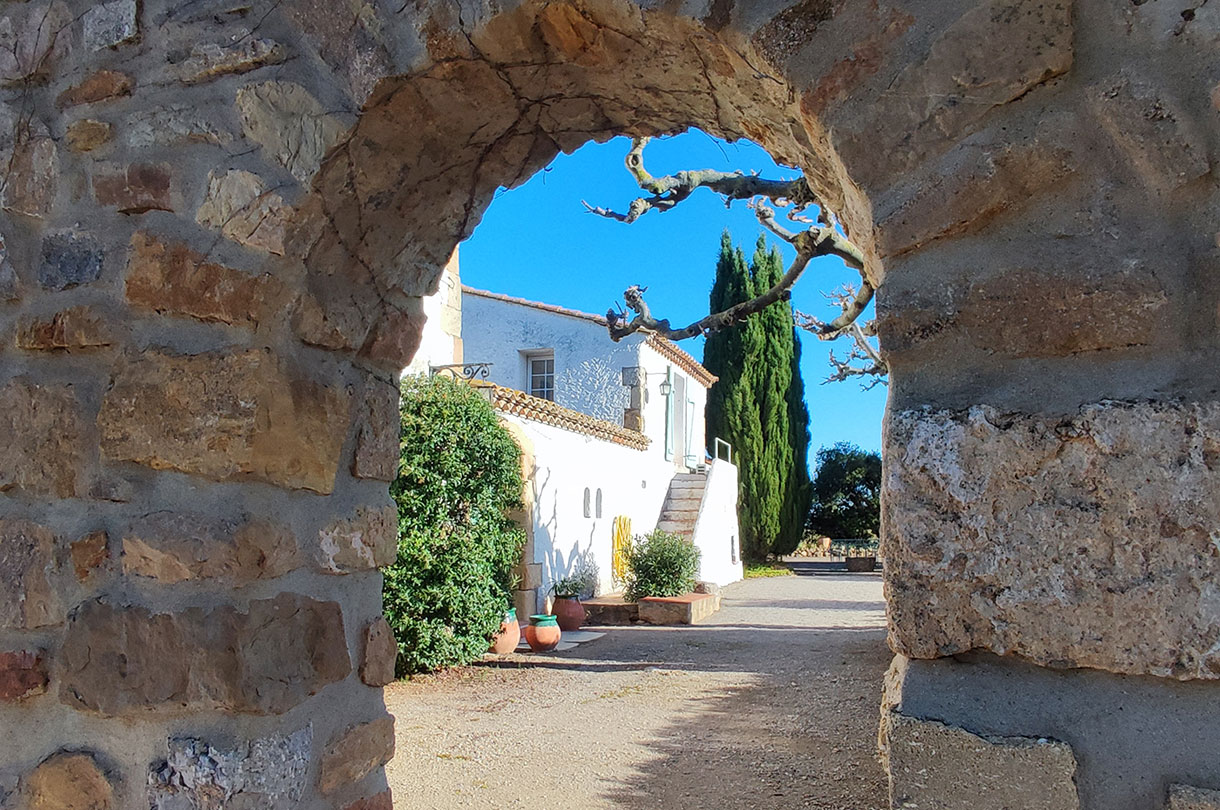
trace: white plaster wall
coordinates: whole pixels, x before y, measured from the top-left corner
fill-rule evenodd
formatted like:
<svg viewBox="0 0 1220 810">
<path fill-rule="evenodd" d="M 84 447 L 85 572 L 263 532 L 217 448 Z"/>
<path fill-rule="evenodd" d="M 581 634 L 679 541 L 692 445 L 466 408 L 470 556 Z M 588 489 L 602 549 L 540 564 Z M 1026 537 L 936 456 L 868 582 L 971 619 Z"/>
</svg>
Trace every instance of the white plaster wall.
<svg viewBox="0 0 1220 810">
<path fill-rule="evenodd" d="M 704 498 L 693 536 L 693 542 L 701 551 L 699 579 L 722 586 L 742 579 L 743 571 L 740 556 L 737 508 L 738 483 L 736 466 L 723 460 L 713 460 L 709 465 Z"/>
<path fill-rule="evenodd" d="M 686 398 L 693 402 L 692 418 L 688 419 L 688 428 L 690 432 L 689 449 L 687 458 L 675 457 L 670 463 L 675 467 L 696 467 L 705 460 L 705 412 L 707 397 L 707 389 L 676 365 L 646 344 L 641 344 L 639 363 L 648 372 L 647 383 L 648 395 L 644 410 L 644 432 L 653 442 L 650 449 L 664 459 L 667 416 L 667 398 L 660 394 L 660 384 L 667 379 L 667 370 L 672 378 L 681 376 L 686 378 Z"/>
<path fill-rule="evenodd" d="M 528 354 L 542 350 L 553 350 L 555 360 L 555 402 L 563 406 L 618 425 L 623 425 L 623 412 L 629 406 L 628 390 L 622 383 L 622 368 L 637 365 L 642 338 L 634 335 L 619 343 L 611 341 L 604 326 L 592 321 L 468 293 L 463 296 L 462 329 L 465 361 L 493 363 L 489 380 L 505 387 L 528 391 L 526 358 Z"/>
<path fill-rule="evenodd" d="M 652 454 L 507 414 L 502 417 L 518 425 L 533 444 L 535 459 L 534 492 L 534 550 L 532 562 L 540 565 L 542 581 L 535 610 L 541 610 L 553 582 L 573 570 L 580 555 L 590 555 L 599 567 L 601 594 L 617 590 L 612 581 L 612 541 L 613 519 L 620 514 L 631 518 L 633 534 L 644 534 L 656 526 L 673 474 L 672 465 Z M 583 509 L 584 488 L 590 488 L 594 517 L 584 518 Z M 598 487 L 603 493 L 602 518 L 596 518 L 595 504 Z"/>
<path fill-rule="evenodd" d="M 424 299 L 423 306 L 426 319 L 422 333 L 420 346 L 410 364 L 403 370 L 403 374 L 428 374 L 430 366 L 448 365 L 462 361 L 457 350 L 459 335 L 455 334 L 459 329 L 447 327 L 445 311 L 462 305 L 461 284 L 458 271 L 458 254 L 456 250 L 440 280 L 438 291 Z M 461 327 L 455 323 L 453 327 Z"/>
</svg>

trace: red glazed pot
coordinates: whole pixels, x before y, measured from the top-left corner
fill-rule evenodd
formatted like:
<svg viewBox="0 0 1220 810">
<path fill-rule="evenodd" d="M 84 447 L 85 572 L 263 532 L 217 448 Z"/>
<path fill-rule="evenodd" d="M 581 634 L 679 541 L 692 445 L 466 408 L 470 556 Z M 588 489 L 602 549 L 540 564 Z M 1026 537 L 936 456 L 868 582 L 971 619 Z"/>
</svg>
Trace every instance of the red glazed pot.
<svg viewBox="0 0 1220 810">
<path fill-rule="evenodd" d="M 557 596 L 554 601 L 553 610 L 559 626 L 562 631 L 575 631 L 580 629 L 586 619 L 586 611 L 577 597 Z"/>
<path fill-rule="evenodd" d="M 525 632 L 527 643 L 534 652 L 543 652 L 555 649 L 559 644 L 561 637 L 561 630 L 554 615 L 537 614 L 530 617 L 530 623 Z"/>
<path fill-rule="evenodd" d="M 492 640 L 489 652 L 496 654 L 505 654 L 513 652 L 519 644 L 521 632 L 514 608 L 507 611 L 498 631 Z"/>
</svg>

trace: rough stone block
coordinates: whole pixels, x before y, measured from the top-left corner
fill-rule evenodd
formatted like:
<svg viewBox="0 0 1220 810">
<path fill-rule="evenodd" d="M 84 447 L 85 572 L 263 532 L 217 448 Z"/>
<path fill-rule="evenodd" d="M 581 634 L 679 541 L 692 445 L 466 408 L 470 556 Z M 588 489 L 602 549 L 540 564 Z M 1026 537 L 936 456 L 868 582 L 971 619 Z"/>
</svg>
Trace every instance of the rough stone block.
<svg viewBox="0 0 1220 810">
<path fill-rule="evenodd" d="M 1182 785 L 1171 785 L 1169 793 L 1168 810 L 1220 810 L 1220 791 L 1205 789 Z"/>
<path fill-rule="evenodd" d="M 113 0 L 112 2 L 95 4 L 83 15 L 84 42 L 87 48 L 94 51 L 116 47 L 121 44 L 134 40 L 139 34 L 137 0 Z"/>
<path fill-rule="evenodd" d="M 255 580 L 274 578 L 300 566 L 301 558 L 295 539 L 287 528 L 261 520 L 229 521 L 193 514 L 161 512 L 140 518 L 124 533 L 121 541 L 122 569 L 125 574 L 153 579 L 165 584 L 201 579 L 225 579 L 239 586 Z"/>
<path fill-rule="evenodd" d="M 645 597 L 639 601 L 638 618 L 647 623 L 660 625 L 695 624 L 709 617 L 719 609 L 719 597 L 713 594 L 701 593 L 691 593 L 676 597 Z"/>
<path fill-rule="evenodd" d="M 227 237 L 241 244 L 278 255 L 283 255 L 286 231 L 292 213 L 279 195 L 269 190 L 266 184 L 255 174 L 239 170 L 229 170 L 223 174 L 213 171 L 209 178 L 207 195 L 197 213 L 196 220 L 200 224 L 218 229 Z"/>
<path fill-rule="evenodd" d="M 100 205 L 114 207 L 124 214 L 138 214 L 153 210 L 173 211 L 173 170 L 168 164 L 133 164 L 95 172 L 93 179 L 94 196 Z"/>
<path fill-rule="evenodd" d="M 245 73 L 267 65 L 277 64 L 284 61 L 288 52 L 287 48 L 273 40 L 255 37 L 250 30 L 235 31 L 230 41 L 222 43 L 196 43 L 192 48 L 189 57 L 173 67 L 172 72 L 179 80 L 188 85 L 201 83 L 226 75 Z"/>
<path fill-rule="evenodd" d="M 137 232 L 132 239 L 126 274 L 126 298 L 133 305 L 168 314 L 186 316 L 205 321 L 216 321 L 230 325 L 255 326 L 269 305 L 269 298 L 276 296 L 280 288 L 270 276 L 255 276 L 208 261 L 203 254 L 190 250 L 185 244 L 163 241 L 145 232 Z"/>
<path fill-rule="evenodd" d="M 0 651 L 0 701 L 13 702 L 44 693 L 49 681 L 44 651 L 21 650 L 19 651 Z"/>
<path fill-rule="evenodd" d="M 47 528 L 28 521 L 0 520 L 0 629 L 32 629 L 57 625 L 63 621 L 63 605 L 55 586 L 55 538 Z"/>
<path fill-rule="evenodd" d="M 352 727 L 331 741 L 322 755 L 319 776 L 319 788 L 323 794 L 329 795 L 346 785 L 358 782 L 374 770 L 388 762 L 393 755 L 395 742 L 393 716 L 387 715 L 375 720 Z"/>
<path fill-rule="evenodd" d="M 1171 299 L 1154 271 L 1147 267 L 1132 265 L 1093 272 L 1078 267 L 1072 275 L 1055 275 L 1042 270 L 1015 268 L 987 281 L 970 285 L 953 318 L 957 327 L 964 330 L 974 344 L 994 354 L 1013 357 L 1053 357 L 1151 344 L 1163 329 Z M 1048 288 L 1056 291 L 1052 297 L 1046 294 Z"/>
<path fill-rule="evenodd" d="M 888 185 L 904 170 L 910 169 L 926 156 L 947 147 L 993 108 L 1013 101 L 1052 78 L 1070 70 L 1073 60 L 1073 1 L 1047 2 L 1040 0 L 989 0 L 976 4 L 940 34 L 925 59 L 904 69 L 877 101 L 867 106 L 864 120 L 850 126 L 856 137 L 843 139 L 853 147 L 868 150 L 868 157 L 859 156 L 859 183 Z"/>
<path fill-rule="evenodd" d="M 4 237 L 0 234 L 0 303 L 19 300 L 21 296 L 21 288 L 20 281 L 11 262 Z"/>
<path fill-rule="evenodd" d="M 395 675 L 395 668 L 398 649 L 393 631 L 385 617 L 381 616 L 366 626 L 363 635 L 363 649 L 362 660 L 359 670 L 362 681 L 369 686 L 380 687 L 393 682 Z"/>
<path fill-rule="evenodd" d="M 108 346 L 114 342 L 108 317 L 87 304 L 62 310 L 49 317 L 26 317 L 19 322 L 16 337 L 16 346 L 26 350 L 77 350 Z"/>
<path fill-rule="evenodd" d="M 351 472 L 356 477 L 392 482 L 398 473 L 400 452 L 399 441 L 400 426 L 399 409 L 399 392 L 396 386 L 371 377 L 366 380 L 359 406 L 356 411 L 357 424 L 356 443 Z"/>
<path fill-rule="evenodd" d="M 170 105 L 138 111 L 132 114 L 124 128 L 123 137 L 126 144 L 136 149 L 152 146 L 183 146 L 197 144 L 227 145 L 233 141 L 235 136 L 215 110 L 204 107 L 184 105 Z"/>
<path fill-rule="evenodd" d="M 980 405 L 965 411 L 900 411 L 889 415 L 886 433 L 886 475 L 883 485 L 884 554 L 892 648 L 909 657 L 934 658 L 975 649 L 1017 654 L 1045 666 L 1089 668 L 1181 678 L 1220 678 L 1214 628 L 1220 625 L 1220 602 L 1212 598 L 1220 569 L 1214 538 L 1220 519 L 1220 403 L 1138 403 L 1100 402 L 1063 418 L 1007 413 Z"/>
<path fill-rule="evenodd" d="M 365 506 L 357 507 L 354 516 L 336 520 L 321 530 L 319 535 L 320 563 L 323 570 L 329 573 L 344 573 L 386 566 L 394 562 L 397 552 L 397 533 L 398 523 L 396 507 L 392 504 L 379 507 Z"/>
<path fill-rule="evenodd" d="M 267 714 L 282 714 L 325 687 L 346 677 L 351 670 L 340 605 L 283 592 L 274 598 L 252 601 L 246 614 L 234 607 L 188 608 L 177 613 L 154 613 L 145 607 L 123 607 L 99 600 L 84 603 L 73 612 L 60 654 L 62 669 L 60 697 L 65 704 L 111 716 L 151 709 Z"/>
<path fill-rule="evenodd" d="M 1069 745 L 1044 739 L 1018 738 L 987 739 L 938 722 L 910 718 L 891 711 L 884 716 L 882 728 L 882 748 L 890 776 L 890 798 L 891 808 L 917 810 L 1080 810 L 1075 782 L 1076 760 Z"/>
<path fill-rule="evenodd" d="M 16 141 L 8 158 L 2 197 L 4 210 L 31 217 L 42 218 L 51 214 L 57 193 L 60 170 L 58 151 L 55 140 L 37 131 L 20 136 Z"/>
<path fill-rule="evenodd" d="M 39 281 L 43 287 L 54 290 L 61 290 L 95 281 L 102 275 L 104 252 L 93 236 L 76 232 L 61 232 L 47 235 L 43 240 L 39 270 Z"/>
<path fill-rule="evenodd" d="M 167 759 L 150 767 L 147 791 L 149 810 L 219 810 L 216 797 L 225 796 L 224 807 L 270 810 L 294 810 L 299 806 L 307 784 L 307 777 L 312 756 L 313 732 L 311 725 L 290 734 L 256 738 L 232 746 L 218 747 L 196 738 L 169 739 Z"/>
<path fill-rule="evenodd" d="M 324 154 L 336 143 L 348 128 L 336 117 L 328 113 L 306 89 L 296 84 L 285 82 L 266 82 L 244 86 L 238 92 L 236 101 L 245 134 L 252 140 L 261 145 L 268 156 L 288 170 L 302 183 L 308 183 L 317 172 Z"/>
<path fill-rule="evenodd" d="M 134 80 L 128 75 L 118 71 L 103 69 L 91 74 L 79 83 L 63 91 L 57 98 L 56 102 L 59 107 L 66 108 L 84 104 L 92 104 L 130 96 L 134 87 Z"/>
<path fill-rule="evenodd" d="M 1094 91 L 1093 109 L 1103 127 L 1149 187 L 1166 191 L 1175 189 L 1210 172 L 1206 141 L 1191 119 L 1165 91 L 1151 84 L 1126 77 L 1121 78 Z"/>
<path fill-rule="evenodd" d="M 350 804 L 345 806 L 344 810 L 392 810 L 393 803 L 390 789 L 372 796 L 360 799 Z"/>
<path fill-rule="evenodd" d="M 96 150 L 112 140 L 113 136 L 113 128 L 109 123 L 88 119 L 84 119 L 72 123 L 67 129 L 65 139 L 70 150 L 80 153 L 86 153 Z"/>
<path fill-rule="evenodd" d="M 95 576 L 108 568 L 110 560 L 109 551 L 109 537 L 106 531 L 94 531 L 73 542 L 70 546 L 70 556 L 74 571 L 79 582 L 87 582 Z"/>
<path fill-rule="evenodd" d="M 98 419 L 103 457 L 132 461 L 157 469 L 171 469 L 219 480 L 248 476 L 282 486 L 328 493 L 332 490 L 348 428 L 351 398 L 346 390 L 325 385 L 298 374 L 266 351 L 252 351 L 179 356 L 152 351 L 125 357 L 115 368 L 113 385 L 105 395 Z"/>
<path fill-rule="evenodd" d="M 420 345 L 426 320 L 420 299 L 416 299 L 404 309 L 393 306 L 387 306 L 375 323 L 371 334 L 360 352 L 360 357 L 380 368 L 397 372 L 409 365 Z"/>
<path fill-rule="evenodd" d="M 1064 144 L 1069 142 L 1066 123 L 1054 120 L 1044 122 L 1041 133 L 1027 140 L 1012 140 L 1007 132 L 1000 131 L 997 143 L 967 143 L 945 156 L 930 176 L 920 176 L 878 203 L 878 226 L 883 256 L 899 255 L 941 238 L 975 231 L 1002 214 L 1020 210 L 1041 194 L 1063 182 L 1077 171 L 1078 160 Z"/>
<path fill-rule="evenodd" d="M 51 756 L 26 775 L 23 781 L 18 807 L 30 810 L 111 810 L 118 807 L 111 782 L 91 755 L 77 752 L 61 752 Z"/>
<path fill-rule="evenodd" d="M 63 31 L 71 25 L 74 15 L 65 3 L 57 0 L 49 2 L 6 3 L 0 21 L 0 84 L 16 83 L 44 78 L 56 68 L 60 60 L 70 50 L 71 36 L 48 36 L 49 32 Z"/>
<path fill-rule="evenodd" d="M 34 495 L 48 495 L 65 498 L 78 494 L 78 476 L 85 459 L 83 443 L 84 429 L 79 406 L 71 386 L 43 386 L 17 378 L 0 387 L 0 436 L 6 437 L 0 443 L 0 492 L 14 489 Z"/>
</svg>

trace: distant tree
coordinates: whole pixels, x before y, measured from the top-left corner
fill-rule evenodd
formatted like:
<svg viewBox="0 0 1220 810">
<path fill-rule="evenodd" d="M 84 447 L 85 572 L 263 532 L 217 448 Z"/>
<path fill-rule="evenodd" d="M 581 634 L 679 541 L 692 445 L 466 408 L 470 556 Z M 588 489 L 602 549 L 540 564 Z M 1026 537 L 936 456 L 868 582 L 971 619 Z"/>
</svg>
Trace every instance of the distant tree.
<svg viewBox="0 0 1220 810">
<path fill-rule="evenodd" d="M 813 482 L 813 504 L 809 515 L 808 526 L 811 531 L 837 539 L 870 537 L 879 535 L 880 521 L 881 457 L 879 453 L 864 451 L 851 443 L 838 443 L 832 446 L 820 449 L 817 455 L 817 467 Z"/>
<path fill-rule="evenodd" d="M 705 345 L 704 365 L 721 379 L 710 389 L 707 413 L 707 435 L 710 451 L 717 436 L 732 444 L 739 471 L 739 518 L 742 554 L 751 560 L 790 552 L 799 542 L 808 509 L 809 479 L 805 461 L 808 445 L 807 413 L 799 374 L 797 344 L 790 306 L 784 302 L 739 325 L 737 329 L 711 333 Z M 784 270 L 778 251 L 769 251 L 760 236 L 751 265 L 747 266 L 743 252 L 734 246 L 728 233 L 723 234 L 716 275 L 710 298 L 712 308 L 727 308 L 772 286 Z"/>
</svg>

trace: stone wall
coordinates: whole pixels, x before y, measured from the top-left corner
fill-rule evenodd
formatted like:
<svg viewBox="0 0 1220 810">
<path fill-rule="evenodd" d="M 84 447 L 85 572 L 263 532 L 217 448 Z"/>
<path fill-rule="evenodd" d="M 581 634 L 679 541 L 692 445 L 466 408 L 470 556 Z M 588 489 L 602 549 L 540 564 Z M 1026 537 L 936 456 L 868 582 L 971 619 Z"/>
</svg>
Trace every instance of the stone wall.
<svg viewBox="0 0 1220 810">
<path fill-rule="evenodd" d="M 661 134 L 689 126 L 762 144 L 779 160 L 799 166 L 870 257 L 892 376 L 884 524 L 892 645 L 921 671 L 886 708 L 897 803 L 955 807 L 942 775 L 967 763 L 979 777 L 1074 764 L 1081 808 L 1199 807 L 1220 785 L 1215 766 L 1174 770 L 1195 742 L 1173 726 L 1186 714 L 1150 715 L 1141 732 L 1161 742 L 1133 799 L 1098 795 L 1097 727 L 1017 710 L 932 700 L 954 684 L 946 664 L 994 686 L 1018 663 L 1030 684 L 1091 683 L 1096 704 L 1117 700 L 1125 677 L 1172 684 L 1179 707 L 1214 705 L 1220 623 L 1214 586 L 1217 316 L 1220 312 L 1220 202 L 1213 171 L 1220 153 L 1220 8 L 1194 0 L 826 0 L 645 4 L 614 0 L 522 4 L 170 0 L 9 0 L 0 9 L 0 727 L 10 731 L 0 757 L 0 807 L 64 807 L 79 794 L 104 807 L 286 807 L 387 807 L 381 766 L 394 744 L 380 692 L 388 646 L 379 620 L 379 565 L 393 553 L 387 482 L 394 474 L 394 375 L 411 360 L 444 264 L 500 186 L 519 183 L 561 151 L 618 134 Z M 965 655 L 971 649 L 1001 656 L 999 669 Z M 1044 806 L 1071 805 L 1053 790 Z"/>
</svg>

